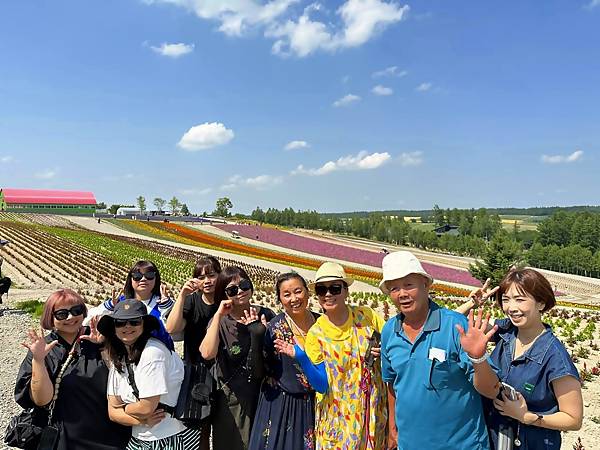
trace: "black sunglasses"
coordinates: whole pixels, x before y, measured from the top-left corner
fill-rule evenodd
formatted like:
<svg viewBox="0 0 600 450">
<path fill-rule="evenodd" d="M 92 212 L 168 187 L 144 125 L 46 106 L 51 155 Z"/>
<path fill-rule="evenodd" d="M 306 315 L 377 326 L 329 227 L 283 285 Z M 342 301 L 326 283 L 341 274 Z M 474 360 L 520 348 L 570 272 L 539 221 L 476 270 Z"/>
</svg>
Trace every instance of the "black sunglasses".
<svg viewBox="0 0 600 450">
<path fill-rule="evenodd" d="M 240 281 L 238 285 L 232 285 L 225 288 L 225 294 L 229 297 L 233 297 L 237 295 L 240 290 L 243 291 L 247 291 L 251 289 L 252 289 L 252 283 L 248 280 L 244 279 L 240 280 Z"/>
<path fill-rule="evenodd" d="M 315 292 L 317 296 L 324 296 L 329 292 L 333 295 L 338 295 L 342 292 L 343 286 L 344 285 L 340 284 L 336 283 L 328 286 L 320 284 L 316 285 L 315 288 Z"/>
<path fill-rule="evenodd" d="M 140 318 L 136 318 L 138 319 L 130 319 L 126 320 L 116 319 L 114 321 L 115 328 L 120 328 L 124 327 L 128 324 L 131 326 L 136 327 L 141 325 L 144 319 Z"/>
<path fill-rule="evenodd" d="M 148 271 L 144 273 L 137 271 L 138 272 L 133 272 L 131 273 L 131 277 L 134 281 L 138 282 L 142 280 L 142 278 L 146 278 L 146 280 L 152 280 L 156 278 L 156 272 L 152 271 Z"/>
<path fill-rule="evenodd" d="M 86 310 L 85 305 L 76 305 L 68 309 L 61 309 L 53 311 L 53 315 L 56 320 L 65 320 L 69 317 L 69 313 L 73 317 L 82 315 Z"/>
</svg>

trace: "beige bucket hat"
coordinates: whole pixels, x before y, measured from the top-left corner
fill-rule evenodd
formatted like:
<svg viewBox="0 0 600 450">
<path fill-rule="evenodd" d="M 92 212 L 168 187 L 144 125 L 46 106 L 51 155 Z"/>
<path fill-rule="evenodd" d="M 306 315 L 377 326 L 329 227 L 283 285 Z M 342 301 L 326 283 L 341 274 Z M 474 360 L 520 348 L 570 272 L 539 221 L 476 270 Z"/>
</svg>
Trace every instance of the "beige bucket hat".
<svg viewBox="0 0 600 450">
<path fill-rule="evenodd" d="M 342 265 L 332 262 L 324 262 L 318 269 L 315 275 L 315 281 L 309 284 L 309 290 L 314 291 L 315 284 L 329 281 L 343 281 L 349 286 L 355 281 L 346 275 L 345 271 Z"/>
<path fill-rule="evenodd" d="M 399 251 L 391 253 L 384 257 L 382 262 L 383 278 L 379 285 L 381 291 L 385 294 L 389 294 L 389 291 L 386 286 L 386 282 L 402 278 L 413 273 L 422 275 L 429 279 L 433 283 L 433 277 L 424 270 L 420 262 L 413 253 L 406 251 Z"/>
</svg>

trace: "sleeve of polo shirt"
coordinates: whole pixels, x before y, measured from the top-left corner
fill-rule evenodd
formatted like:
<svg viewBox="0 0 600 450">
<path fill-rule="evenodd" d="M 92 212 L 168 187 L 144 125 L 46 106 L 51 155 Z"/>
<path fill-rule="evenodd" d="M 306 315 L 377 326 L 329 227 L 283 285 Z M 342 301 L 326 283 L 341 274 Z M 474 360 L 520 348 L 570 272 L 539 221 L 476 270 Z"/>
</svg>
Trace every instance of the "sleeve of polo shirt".
<svg viewBox="0 0 600 450">
<path fill-rule="evenodd" d="M 579 373 L 563 344 L 557 340 L 550 348 L 548 362 L 545 368 L 546 372 L 546 376 L 549 386 L 553 381 L 566 376 L 571 376 L 580 381 Z"/>
<path fill-rule="evenodd" d="M 384 382 L 390 383 L 394 383 L 396 374 L 393 369 L 391 362 L 391 358 L 389 354 L 387 349 L 388 343 L 392 334 L 395 319 L 390 319 L 383 327 L 382 331 L 381 346 L 381 360 L 382 378 Z"/>
<path fill-rule="evenodd" d="M 309 330 L 305 340 L 305 352 L 313 364 L 317 365 L 324 361 L 324 357 L 322 353 L 321 347 L 317 337 Z"/>
</svg>

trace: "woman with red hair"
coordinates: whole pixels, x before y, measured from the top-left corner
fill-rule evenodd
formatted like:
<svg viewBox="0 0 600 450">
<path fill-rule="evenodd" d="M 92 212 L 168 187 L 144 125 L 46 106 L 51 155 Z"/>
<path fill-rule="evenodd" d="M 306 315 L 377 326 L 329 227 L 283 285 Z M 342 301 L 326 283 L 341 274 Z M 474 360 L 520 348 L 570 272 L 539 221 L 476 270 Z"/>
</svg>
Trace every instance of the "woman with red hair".
<svg viewBox="0 0 600 450">
<path fill-rule="evenodd" d="M 57 450 L 79 449 L 94 450 L 115 450 L 124 448 L 130 436 L 130 430 L 109 420 L 106 394 L 108 371 L 102 357 L 94 320 L 89 328 L 81 327 L 88 310 L 82 297 L 72 289 L 62 289 L 51 294 L 45 303 L 41 319 L 41 328 L 50 332 L 47 336 L 32 328 L 28 333 L 28 341 L 21 344 L 29 350 L 19 370 L 15 390 L 15 401 L 24 408 L 37 408 L 41 412 L 54 401 L 53 420 L 60 430 Z M 56 397 L 55 389 L 59 372 L 63 373 Z"/>
</svg>

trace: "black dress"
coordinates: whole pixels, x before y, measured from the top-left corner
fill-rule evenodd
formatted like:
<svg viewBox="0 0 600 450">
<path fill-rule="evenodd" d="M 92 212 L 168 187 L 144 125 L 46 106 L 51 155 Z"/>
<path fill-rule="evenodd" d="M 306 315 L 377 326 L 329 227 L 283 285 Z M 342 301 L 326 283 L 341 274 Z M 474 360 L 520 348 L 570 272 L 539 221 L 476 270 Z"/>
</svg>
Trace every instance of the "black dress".
<svg viewBox="0 0 600 450">
<path fill-rule="evenodd" d="M 275 351 L 274 344 L 275 339 L 281 339 L 294 345 L 294 335 L 286 319 L 285 313 L 281 313 L 269 322 L 265 335 L 264 352 L 266 371 L 266 377 L 262 385 L 254 423 L 250 440 L 249 450 L 311 450 L 315 448 L 314 437 L 315 393 L 298 363 L 287 355 L 281 355 Z M 315 320 L 318 315 L 314 312 Z"/>
<path fill-rule="evenodd" d="M 86 341 L 82 341 L 79 353 L 66 369 L 59 390 L 59 394 L 53 415 L 61 430 L 57 450 L 116 450 L 125 448 L 131 436 L 131 428 L 111 422 L 108 416 L 107 393 L 107 385 L 108 369 L 102 359 L 99 345 Z M 20 367 L 15 388 L 15 400 L 22 408 L 30 408 L 36 406 L 30 396 L 30 386 L 32 371 L 32 355 L 29 351 Z M 52 332 L 46 338 L 47 343 L 58 340 L 58 344 L 46 355 L 45 363 L 53 383 L 72 346 L 54 332 Z"/>
</svg>

